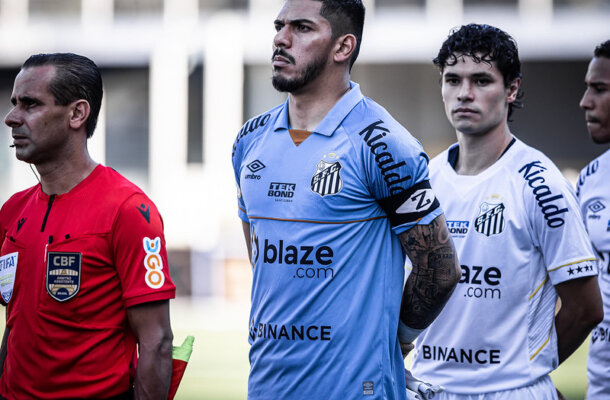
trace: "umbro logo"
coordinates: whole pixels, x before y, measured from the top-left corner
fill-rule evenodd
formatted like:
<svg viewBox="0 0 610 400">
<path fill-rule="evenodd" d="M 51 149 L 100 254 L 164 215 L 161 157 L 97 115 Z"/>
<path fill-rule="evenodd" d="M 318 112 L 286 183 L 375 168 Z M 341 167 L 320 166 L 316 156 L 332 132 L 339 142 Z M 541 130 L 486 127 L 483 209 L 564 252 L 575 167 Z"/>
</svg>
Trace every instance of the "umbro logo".
<svg viewBox="0 0 610 400">
<path fill-rule="evenodd" d="M 597 213 L 605 209 L 606 207 L 600 200 L 596 200 L 596 201 L 589 205 L 588 207 L 591 212 L 596 213 Z"/>
<path fill-rule="evenodd" d="M 257 160 L 255 160 L 247 165 L 247 167 L 251 172 L 255 173 L 265 168 L 265 166 L 261 161 Z"/>
<path fill-rule="evenodd" d="M 19 231 L 25 222 L 26 220 L 26 218 L 20 218 L 22 219 L 18 220 L 18 223 L 16 232 L 20 232 Z"/>
<path fill-rule="evenodd" d="M 261 161 L 257 160 L 255 160 L 247 165 L 247 168 L 252 172 L 251 174 L 247 174 L 245 175 L 245 179 L 251 179 L 260 180 L 261 176 L 260 175 L 256 175 L 255 173 L 265 168 L 265 166 Z"/>
<path fill-rule="evenodd" d="M 146 219 L 147 223 L 150 223 L 150 207 L 144 204 L 141 204 L 138 208 L 138 210 L 145 219 Z"/>
</svg>

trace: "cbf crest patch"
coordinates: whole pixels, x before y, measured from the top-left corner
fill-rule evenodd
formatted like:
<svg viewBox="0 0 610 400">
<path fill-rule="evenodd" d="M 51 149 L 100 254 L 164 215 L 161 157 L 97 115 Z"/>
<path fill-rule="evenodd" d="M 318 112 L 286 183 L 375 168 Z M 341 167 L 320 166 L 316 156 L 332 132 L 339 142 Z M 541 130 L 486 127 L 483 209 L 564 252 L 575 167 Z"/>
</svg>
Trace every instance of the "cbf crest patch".
<svg viewBox="0 0 610 400">
<path fill-rule="evenodd" d="M 339 193 L 342 188 L 343 184 L 340 173 L 342 166 L 338 160 L 332 163 L 321 160 L 317 165 L 316 171 L 311 180 L 311 190 L 323 197 L 327 195 L 333 195 Z"/>
<path fill-rule="evenodd" d="M 489 236 L 501 233 L 504 229 L 505 225 L 504 211 L 505 207 L 503 203 L 495 204 L 484 202 L 480 205 L 480 213 L 475 222 L 475 229 L 476 231 L 489 237 Z"/>
<path fill-rule="evenodd" d="M 0 292 L 5 303 L 9 302 L 12 296 L 14 285 L 16 270 L 18 262 L 18 252 L 14 252 L 0 257 Z"/>
<path fill-rule="evenodd" d="M 80 288 L 81 276 L 82 254 L 74 252 L 49 252 L 47 264 L 47 291 L 52 298 L 58 301 L 63 302 L 73 298 L 78 292 Z"/>
</svg>

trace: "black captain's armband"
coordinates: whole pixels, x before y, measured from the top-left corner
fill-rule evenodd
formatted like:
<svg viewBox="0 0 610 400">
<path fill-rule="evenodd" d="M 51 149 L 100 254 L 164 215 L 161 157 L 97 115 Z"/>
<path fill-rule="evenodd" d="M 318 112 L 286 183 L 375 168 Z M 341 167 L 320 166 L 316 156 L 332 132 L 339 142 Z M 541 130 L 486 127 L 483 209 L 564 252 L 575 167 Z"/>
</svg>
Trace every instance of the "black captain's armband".
<svg viewBox="0 0 610 400">
<path fill-rule="evenodd" d="M 440 205 L 431 188 L 429 181 L 427 180 L 418 183 L 405 191 L 384 199 L 378 200 L 378 202 L 388 216 L 392 226 L 398 226 L 406 223 L 415 222 L 439 207 Z"/>
</svg>

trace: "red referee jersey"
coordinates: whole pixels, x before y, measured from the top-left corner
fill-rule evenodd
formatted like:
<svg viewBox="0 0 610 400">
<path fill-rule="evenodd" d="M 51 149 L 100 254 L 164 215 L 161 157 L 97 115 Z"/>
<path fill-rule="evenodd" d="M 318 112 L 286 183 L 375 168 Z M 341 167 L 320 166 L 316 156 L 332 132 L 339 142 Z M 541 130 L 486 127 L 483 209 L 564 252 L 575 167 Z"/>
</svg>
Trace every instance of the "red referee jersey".
<svg viewBox="0 0 610 400">
<path fill-rule="evenodd" d="M 173 298 L 175 294 L 175 287 L 169 275 L 162 220 L 155 206 L 141 190 L 112 169 L 98 165 L 91 174 L 68 193 L 54 196 L 44 194 L 39 185 L 14 195 L 0 210 L 0 257 L 17 253 L 17 265 L 13 292 L 7 307 L 7 326 L 10 330 L 4 372 L 0 379 L 0 394 L 10 400 L 33 399 L 108 398 L 128 391 L 131 383 L 130 368 L 136 349 L 136 342 L 127 322 L 126 308 L 142 303 Z"/>
</svg>

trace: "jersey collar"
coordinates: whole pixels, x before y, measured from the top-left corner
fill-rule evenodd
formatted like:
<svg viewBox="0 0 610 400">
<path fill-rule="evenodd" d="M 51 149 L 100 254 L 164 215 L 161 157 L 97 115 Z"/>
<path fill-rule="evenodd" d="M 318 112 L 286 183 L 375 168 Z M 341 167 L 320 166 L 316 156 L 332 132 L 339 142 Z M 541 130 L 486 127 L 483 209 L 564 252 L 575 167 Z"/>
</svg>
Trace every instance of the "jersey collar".
<svg viewBox="0 0 610 400">
<path fill-rule="evenodd" d="M 81 181 L 70 190 L 66 193 L 55 195 L 55 201 L 68 197 L 74 196 L 78 194 L 82 189 L 88 186 L 90 182 L 94 180 L 98 175 L 102 174 L 105 168 L 102 164 L 97 164 L 90 174 Z M 41 184 L 38 184 L 37 187 L 38 193 L 38 197 L 43 200 L 47 202 L 50 197 L 50 195 L 43 192 Z"/>
<path fill-rule="evenodd" d="M 361 92 L 359 84 L 350 81 L 350 90 L 337 102 L 320 123 L 313 132 L 327 136 L 331 136 L 348 114 L 364 97 Z M 290 129 L 288 115 L 288 98 L 283 105 L 273 128 L 276 131 L 284 131 Z"/>
</svg>

